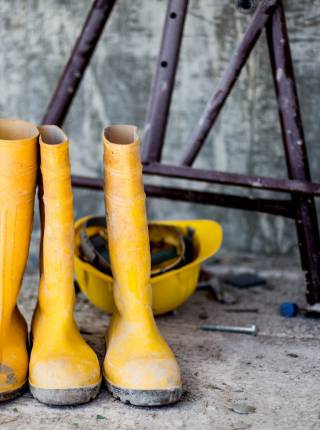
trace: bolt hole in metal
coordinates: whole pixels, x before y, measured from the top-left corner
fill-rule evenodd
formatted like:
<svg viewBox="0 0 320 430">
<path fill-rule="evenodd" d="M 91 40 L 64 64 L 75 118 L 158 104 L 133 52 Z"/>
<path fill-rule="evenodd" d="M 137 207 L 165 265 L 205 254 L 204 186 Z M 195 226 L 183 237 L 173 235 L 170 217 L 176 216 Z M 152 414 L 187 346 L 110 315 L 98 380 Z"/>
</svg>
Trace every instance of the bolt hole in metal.
<svg viewBox="0 0 320 430">
<path fill-rule="evenodd" d="M 249 14 L 254 12 L 257 6 L 258 0 L 236 0 L 236 8 L 242 13 Z"/>
<path fill-rule="evenodd" d="M 178 15 L 174 12 L 172 12 L 171 14 L 170 12 L 170 17 L 171 19 L 175 19 L 177 16 Z"/>
<path fill-rule="evenodd" d="M 161 67 L 164 68 L 166 68 L 168 64 L 167 61 L 162 61 L 161 63 Z"/>
</svg>

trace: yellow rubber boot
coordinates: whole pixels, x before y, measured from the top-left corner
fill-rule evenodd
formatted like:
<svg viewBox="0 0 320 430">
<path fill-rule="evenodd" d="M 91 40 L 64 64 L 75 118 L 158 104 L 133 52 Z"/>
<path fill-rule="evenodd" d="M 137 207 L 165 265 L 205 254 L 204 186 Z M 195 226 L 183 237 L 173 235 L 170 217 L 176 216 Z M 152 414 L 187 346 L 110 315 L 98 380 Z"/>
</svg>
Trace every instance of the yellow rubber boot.
<svg viewBox="0 0 320 430">
<path fill-rule="evenodd" d="M 150 254 L 144 190 L 142 180 L 142 168 L 140 160 L 140 145 L 136 127 L 125 125 L 105 128 L 104 142 L 105 201 L 106 205 L 109 251 L 114 282 L 114 298 L 117 310 L 113 315 L 107 335 L 107 351 L 103 367 L 103 372 L 109 391 L 121 401 L 141 406 L 150 406 L 163 405 L 175 402 L 181 397 L 182 391 L 180 371 L 173 353 L 161 335 L 155 323 L 151 307 L 150 264 Z"/>
<path fill-rule="evenodd" d="M 67 136 L 56 126 L 41 126 L 40 131 L 40 148 L 41 168 L 43 187 L 43 203 L 41 189 L 39 194 L 42 223 L 42 243 L 40 268 L 41 272 L 38 303 L 33 320 L 32 328 L 33 344 L 30 360 L 29 373 L 30 390 L 35 398 L 44 403 L 52 405 L 70 405 L 88 402 L 98 394 L 101 382 L 101 375 L 99 363 L 95 353 L 82 338 L 73 316 L 75 297 L 73 282 L 74 236 L 73 217 L 73 206 Z"/>
<path fill-rule="evenodd" d="M 27 326 L 17 307 L 17 300 L 28 255 L 30 238 L 33 220 L 34 198 L 36 183 L 38 131 L 35 126 L 27 122 L 15 120 L 0 120 L 0 273 L 0 401 L 5 401 L 16 397 L 22 393 L 27 380 L 28 360 L 27 347 Z"/>
</svg>

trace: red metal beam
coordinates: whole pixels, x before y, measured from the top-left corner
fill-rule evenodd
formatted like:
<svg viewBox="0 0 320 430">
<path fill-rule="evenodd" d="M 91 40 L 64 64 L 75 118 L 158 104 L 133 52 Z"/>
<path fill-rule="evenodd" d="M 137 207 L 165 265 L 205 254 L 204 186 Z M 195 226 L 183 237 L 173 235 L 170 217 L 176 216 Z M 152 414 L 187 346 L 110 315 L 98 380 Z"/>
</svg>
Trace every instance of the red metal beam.
<svg viewBox="0 0 320 430">
<path fill-rule="evenodd" d="M 262 0 L 238 48 L 233 56 L 225 73 L 218 86 L 217 90 L 209 101 L 198 122 L 187 141 L 186 147 L 186 151 L 182 158 L 181 165 L 191 166 L 196 158 L 217 118 L 237 80 L 243 67 L 246 63 L 268 19 L 273 12 L 278 0 Z"/>
<path fill-rule="evenodd" d="M 169 0 L 167 8 L 160 50 L 157 61 L 156 72 L 152 87 L 143 139 L 144 143 L 142 157 L 144 161 L 160 161 L 164 142 L 172 95 L 182 39 L 184 26 L 188 5 L 188 0 Z"/>
<path fill-rule="evenodd" d="M 279 115 L 288 169 L 289 177 L 294 180 L 311 181 L 309 166 L 297 91 L 289 42 L 283 5 L 281 0 L 272 17 L 267 24 L 267 38 L 278 105 Z M 316 208 L 313 197 L 293 194 L 291 199 L 295 209 L 295 217 L 302 268 L 305 273 L 306 281 L 306 292 L 308 304 L 320 303 L 320 239 Z"/>
<path fill-rule="evenodd" d="M 88 15 L 81 32 L 74 47 L 69 60 L 64 70 L 45 114 L 42 120 L 42 124 L 53 124 L 61 126 L 63 123 L 88 65 L 94 52 L 96 46 L 112 10 L 116 0 L 95 0 Z"/>
<path fill-rule="evenodd" d="M 193 167 L 168 165 L 157 163 L 152 164 L 148 164 L 144 166 L 144 172 L 145 174 L 191 180 L 216 184 L 237 186 L 263 190 L 270 190 L 280 192 L 286 192 L 302 194 L 316 195 L 320 196 L 320 183 L 314 183 L 306 181 L 298 180 L 279 179 L 260 176 L 256 176 L 241 174 L 217 171 L 192 168 Z"/>
<path fill-rule="evenodd" d="M 237 209 L 241 209 L 251 211 L 257 211 L 273 215 L 283 216 L 289 218 L 294 218 L 291 201 L 281 199 L 277 200 L 271 199 L 255 198 L 203 191 L 189 190 L 178 188 L 150 185 L 145 184 L 145 191 L 148 197 L 173 200 L 175 201 L 190 202 L 207 205 L 212 205 Z M 76 188 L 85 188 L 98 191 L 103 189 L 103 178 L 93 178 L 77 176 L 72 176 L 72 185 Z"/>
</svg>

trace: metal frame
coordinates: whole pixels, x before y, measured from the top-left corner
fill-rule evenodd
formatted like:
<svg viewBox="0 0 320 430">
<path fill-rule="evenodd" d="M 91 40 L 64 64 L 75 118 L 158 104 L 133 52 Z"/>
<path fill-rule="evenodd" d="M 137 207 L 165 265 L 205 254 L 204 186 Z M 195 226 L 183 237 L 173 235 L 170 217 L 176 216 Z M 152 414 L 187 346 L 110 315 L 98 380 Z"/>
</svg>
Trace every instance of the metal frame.
<svg viewBox="0 0 320 430">
<path fill-rule="evenodd" d="M 291 198 L 279 199 L 253 198 L 221 193 L 151 185 L 146 185 L 147 196 L 248 210 L 287 217 L 295 220 L 296 224 L 302 269 L 306 275 L 307 302 L 311 305 L 320 302 L 320 240 L 314 196 L 320 196 L 320 183 L 312 183 L 311 179 L 291 55 L 283 4 L 283 0 L 261 0 L 248 28 L 222 79 L 187 141 L 185 150 L 180 166 L 167 165 L 160 163 L 170 108 L 188 4 L 188 0 L 168 0 L 167 10 L 158 60 L 150 98 L 144 137 L 143 155 L 144 173 L 148 175 L 170 177 L 214 184 L 220 184 L 289 193 Z M 199 169 L 191 167 L 195 160 L 261 34 L 265 28 L 266 31 L 273 77 L 289 177 L 288 180 Z M 42 122 L 62 125 L 106 22 L 111 12 L 116 0 L 96 0 L 93 5 Z M 73 187 L 101 190 L 103 186 L 103 179 L 73 176 Z"/>
</svg>

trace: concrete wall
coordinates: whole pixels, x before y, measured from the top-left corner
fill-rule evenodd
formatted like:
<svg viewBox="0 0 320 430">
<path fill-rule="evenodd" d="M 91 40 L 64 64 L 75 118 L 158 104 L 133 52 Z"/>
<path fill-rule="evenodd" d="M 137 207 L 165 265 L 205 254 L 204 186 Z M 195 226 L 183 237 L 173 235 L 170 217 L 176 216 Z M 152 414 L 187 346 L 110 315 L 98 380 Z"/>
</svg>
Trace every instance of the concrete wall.
<svg viewBox="0 0 320 430">
<path fill-rule="evenodd" d="M 143 127 L 150 86 L 159 45 L 166 4 L 164 0 L 119 0 L 105 31 L 65 124 L 65 130 L 70 135 L 72 168 L 75 174 L 101 175 L 102 167 L 101 133 L 104 125 L 112 123 L 134 123 Z M 83 0 L 2 0 L 0 4 L 1 21 L 0 34 L 0 116 L 5 117 L 19 117 L 39 122 L 91 3 Z M 285 177 L 286 173 L 264 35 L 243 73 L 214 130 L 202 151 L 196 166 L 229 171 Z M 235 10 L 233 0 L 190 0 L 190 4 L 168 131 L 164 158 L 168 162 L 179 160 L 187 137 L 222 74 L 250 19 Z M 313 177 L 320 181 L 319 163 L 320 157 L 319 141 L 320 133 L 319 109 L 320 91 L 320 0 L 291 0 L 286 2 L 287 15 Z M 297 249 L 294 223 L 279 218 L 233 210 L 159 201 L 149 201 L 150 218 L 169 218 L 208 217 L 220 220 L 225 231 L 224 249 L 272 253 L 292 253 Z M 75 191 L 76 216 L 92 213 L 103 213 L 103 197 L 101 193 Z M 231 190 L 244 194 L 248 192 L 241 190 Z M 224 187 L 209 187 L 218 190 Z"/>
</svg>

